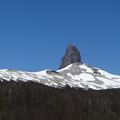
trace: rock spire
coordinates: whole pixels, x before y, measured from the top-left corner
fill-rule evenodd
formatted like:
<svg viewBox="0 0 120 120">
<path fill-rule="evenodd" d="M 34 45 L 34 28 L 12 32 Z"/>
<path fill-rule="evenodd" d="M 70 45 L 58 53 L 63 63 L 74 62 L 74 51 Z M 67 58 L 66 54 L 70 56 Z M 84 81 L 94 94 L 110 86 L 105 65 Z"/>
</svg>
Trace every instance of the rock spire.
<svg viewBox="0 0 120 120">
<path fill-rule="evenodd" d="M 80 52 L 79 51 L 76 47 L 71 44 L 67 46 L 65 54 L 61 60 L 61 63 L 59 69 L 61 69 L 73 63 L 78 62 L 82 63 L 81 58 Z"/>
</svg>

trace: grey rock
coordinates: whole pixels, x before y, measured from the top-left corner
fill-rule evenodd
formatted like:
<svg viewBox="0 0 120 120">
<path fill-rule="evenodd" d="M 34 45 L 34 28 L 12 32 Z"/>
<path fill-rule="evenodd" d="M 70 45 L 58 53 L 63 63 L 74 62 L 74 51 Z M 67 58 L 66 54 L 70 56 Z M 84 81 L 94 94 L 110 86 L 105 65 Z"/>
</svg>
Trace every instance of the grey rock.
<svg viewBox="0 0 120 120">
<path fill-rule="evenodd" d="M 61 69 L 73 63 L 77 62 L 82 63 L 81 58 L 81 56 L 79 51 L 76 47 L 72 45 L 68 45 L 67 49 L 66 50 L 65 54 L 62 59 L 60 65 L 59 69 Z"/>
<path fill-rule="evenodd" d="M 47 70 L 46 73 L 49 74 L 56 74 L 54 75 L 59 74 L 61 74 L 54 70 Z"/>
</svg>

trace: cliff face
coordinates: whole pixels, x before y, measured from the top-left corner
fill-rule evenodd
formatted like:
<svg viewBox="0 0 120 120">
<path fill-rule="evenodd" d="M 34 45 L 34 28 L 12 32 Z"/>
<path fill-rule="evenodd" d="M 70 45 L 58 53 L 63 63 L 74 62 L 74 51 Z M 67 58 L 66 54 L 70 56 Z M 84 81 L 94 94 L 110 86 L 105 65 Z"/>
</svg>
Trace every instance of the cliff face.
<svg viewBox="0 0 120 120">
<path fill-rule="evenodd" d="M 2 81 L 4 82 L 0 82 L 0 120 L 119 120 L 120 118 L 120 89 L 112 90 L 97 91 L 91 90 L 86 91 L 82 89 L 74 89 L 70 88 L 67 86 L 63 89 L 58 89 L 50 87 L 45 86 L 37 83 L 31 82 L 25 82 L 27 83 L 10 81 L 11 82 Z"/>
<path fill-rule="evenodd" d="M 61 60 L 60 66 L 59 69 L 61 69 L 71 64 L 76 62 L 80 62 L 81 64 L 81 56 L 79 51 L 76 47 L 72 45 L 68 45 L 66 49 L 65 53 L 62 59 Z"/>
</svg>

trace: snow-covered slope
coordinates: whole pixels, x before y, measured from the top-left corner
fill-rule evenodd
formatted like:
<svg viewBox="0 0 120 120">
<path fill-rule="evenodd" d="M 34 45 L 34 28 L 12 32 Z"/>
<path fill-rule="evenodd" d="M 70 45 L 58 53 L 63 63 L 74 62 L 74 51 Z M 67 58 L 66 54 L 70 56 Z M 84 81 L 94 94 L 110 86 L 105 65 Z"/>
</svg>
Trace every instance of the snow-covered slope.
<svg viewBox="0 0 120 120">
<path fill-rule="evenodd" d="M 72 64 L 62 69 L 57 71 L 51 70 L 46 70 L 38 72 L 28 72 L 12 70 L 4 69 L 6 70 L 0 70 L 0 81 L 4 81 L 4 80 L 8 81 L 12 80 L 17 81 L 21 81 L 25 82 L 30 81 L 37 82 L 48 86 L 55 87 L 63 87 L 67 85 L 71 86 L 72 87 L 88 89 L 90 88 L 91 89 L 98 90 L 105 89 L 120 88 L 120 76 L 114 75 L 102 70 L 98 68 L 95 68 L 85 64 L 75 63 Z"/>
</svg>

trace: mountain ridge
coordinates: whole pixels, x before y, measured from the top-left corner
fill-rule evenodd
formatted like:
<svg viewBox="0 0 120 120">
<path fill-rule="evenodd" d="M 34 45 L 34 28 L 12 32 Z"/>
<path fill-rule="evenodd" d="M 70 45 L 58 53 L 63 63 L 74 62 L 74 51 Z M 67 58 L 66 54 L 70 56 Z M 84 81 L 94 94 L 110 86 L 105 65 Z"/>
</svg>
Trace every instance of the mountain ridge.
<svg viewBox="0 0 120 120">
<path fill-rule="evenodd" d="M 28 82 L 29 81 L 40 83 L 51 87 L 60 88 L 60 87 L 62 88 L 68 85 L 71 87 L 78 88 L 82 88 L 86 90 L 91 89 L 96 90 L 109 89 L 120 88 L 120 76 L 111 74 L 99 68 L 93 67 L 87 64 L 83 63 L 81 59 L 81 55 L 78 49 L 73 45 L 68 45 L 68 46 L 62 59 L 61 58 L 60 69 L 58 70 L 46 69 L 46 70 L 35 72 L 17 71 L 16 70 L 8 69 L 0 70 L 0 81 L 10 81 L 12 80 L 17 82 L 18 81 Z"/>
<path fill-rule="evenodd" d="M 87 89 L 92 89 L 96 90 L 107 89 L 120 88 L 120 76 L 114 75 L 102 70 L 98 68 L 92 67 L 86 64 L 77 62 L 72 64 L 71 64 L 64 68 L 56 71 L 55 70 L 47 69 L 42 71 L 34 72 L 27 72 L 11 70 L 3 69 L 5 70 L 0 70 L 0 79 L 1 81 L 5 80 L 8 81 L 13 80 L 17 82 L 18 81 L 22 81 L 24 82 L 31 81 L 43 84 L 48 86 L 55 87 L 64 87 L 67 85 L 71 86 L 70 87 Z"/>
</svg>

